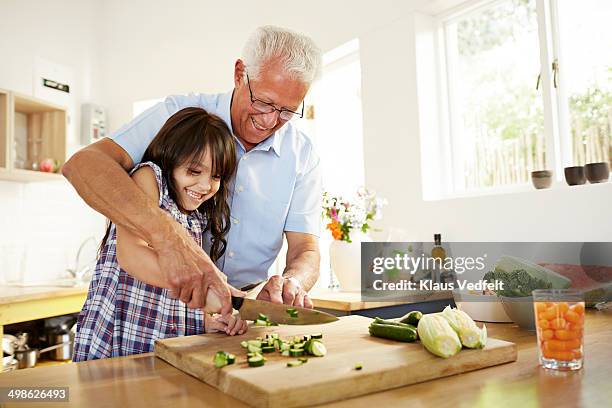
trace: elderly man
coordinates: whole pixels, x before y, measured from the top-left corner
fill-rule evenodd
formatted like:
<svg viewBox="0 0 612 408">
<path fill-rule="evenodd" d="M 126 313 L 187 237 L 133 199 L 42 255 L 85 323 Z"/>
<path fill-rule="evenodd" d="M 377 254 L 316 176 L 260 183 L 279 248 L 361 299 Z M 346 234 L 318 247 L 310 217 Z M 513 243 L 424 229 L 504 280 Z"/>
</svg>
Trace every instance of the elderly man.
<svg viewBox="0 0 612 408">
<path fill-rule="evenodd" d="M 290 120 L 303 117 L 303 99 L 320 69 L 320 51 L 311 39 L 286 29 L 267 26 L 256 30 L 244 47 L 243 58 L 236 61 L 234 69 L 234 90 L 226 94 L 208 95 L 171 96 L 143 113 L 113 134 L 110 139 L 104 139 L 79 151 L 63 166 L 63 174 L 87 203 L 117 224 L 124 226 L 140 236 L 157 252 L 160 263 L 173 287 L 171 294 L 194 308 L 204 307 L 207 291 L 212 290 L 221 300 L 223 314 L 231 312 L 230 294 L 241 295 L 236 288 L 268 279 L 257 298 L 279 303 L 313 307 L 307 293 L 318 279 L 320 258 L 318 247 L 321 187 L 318 158 L 309 140 L 294 127 Z M 230 200 L 232 222 L 225 255 L 215 264 L 178 223 L 171 219 L 132 182 L 127 173 L 135 164 L 139 163 L 146 148 L 166 120 L 177 111 L 188 106 L 200 107 L 223 118 L 233 133 L 237 149 L 238 167 Z M 278 254 L 283 242 L 283 232 L 288 242 L 286 267 L 282 275 L 268 278 L 267 271 Z"/>
</svg>

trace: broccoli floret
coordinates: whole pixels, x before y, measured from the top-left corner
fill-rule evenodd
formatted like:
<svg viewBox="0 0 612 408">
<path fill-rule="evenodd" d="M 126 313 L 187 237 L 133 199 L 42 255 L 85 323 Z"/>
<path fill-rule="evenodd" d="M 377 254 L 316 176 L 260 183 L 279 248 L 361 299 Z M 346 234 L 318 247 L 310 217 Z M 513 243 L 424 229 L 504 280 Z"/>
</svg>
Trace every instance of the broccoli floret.
<svg viewBox="0 0 612 408">
<path fill-rule="evenodd" d="M 488 282 L 495 281 L 503 281 L 504 289 L 496 292 L 498 295 L 508 297 L 521 297 L 530 296 L 532 291 L 536 289 L 548 289 L 552 287 L 552 283 L 541 279 L 535 278 L 522 269 L 518 269 L 509 273 L 504 271 L 490 271 L 485 274 L 484 277 Z"/>
</svg>

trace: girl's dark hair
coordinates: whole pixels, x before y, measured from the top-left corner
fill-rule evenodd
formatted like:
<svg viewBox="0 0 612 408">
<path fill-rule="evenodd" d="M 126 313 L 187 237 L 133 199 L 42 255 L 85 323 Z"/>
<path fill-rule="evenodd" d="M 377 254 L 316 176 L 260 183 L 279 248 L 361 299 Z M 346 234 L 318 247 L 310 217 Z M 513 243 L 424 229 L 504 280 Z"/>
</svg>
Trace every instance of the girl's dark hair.
<svg viewBox="0 0 612 408">
<path fill-rule="evenodd" d="M 197 210 L 202 213 L 206 221 L 204 232 L 210 231 L 212 240 L 210 255 L 211 260 L 216 261 L 224 254 L 227 242 L 225 236 L 230 227 L 230 209 L 228 204 L 229 188 L 237 166 L 235 149 L 235 145 L 229 129 L 224 121 L 215 115 L 210 114 L 201 108 L 190 107 L 180 110 L 169 118 L 149 145 L 144 154 L 142 162 L 150 161 L 158 165 L 161 169 L 168 186 L 169 195 L 178 205 L 177 190 L 172 174 L 176 168 L 186 163 L 196 165 L 200 163 L 206 151 L 208 151 L 212 162 L 211 175 L 219 176 L 221 180 L 218 192 L 202 204 Z M 102 242 L 102 248 L 106 240 L 106 235 Z"/>
</svg>

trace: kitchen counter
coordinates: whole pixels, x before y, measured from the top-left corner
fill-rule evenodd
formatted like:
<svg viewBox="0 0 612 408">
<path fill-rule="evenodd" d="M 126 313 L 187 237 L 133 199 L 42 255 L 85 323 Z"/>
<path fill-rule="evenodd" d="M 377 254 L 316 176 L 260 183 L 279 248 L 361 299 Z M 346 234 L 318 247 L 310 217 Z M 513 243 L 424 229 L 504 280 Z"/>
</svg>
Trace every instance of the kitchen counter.
<svg viewBox="0 0 612 408">
<path fill-rule="evenodd" d="M 87 294 L 88 286 L 76 286 L 72 287 L 54 286 L 34 286 L 30 287 L 10 286 L 1 285 L 0 288 L 0 336 L 3 336 L 3 326 L 10 324 L 46 318 L 79 312 L 84 304 Z"/>
<path fill-rule="evenodd" d="M 447 305 L 455 306 L 452 293 L 451 291 L 435 291 L 418 295 L 414 295 L 410 301 L 406 300 L 398 301 L 366 301 L 362 300 L 361 292 L 327 291 L 313 291 L 309 295 L 316 309 L 339 316 L 357 314 L 369 317 L 375 317 L 388 318 L 401 316 L 413 310 L 419 310 L 425 313 L 441 311 Z"/>
<path fill-rule="evenodd" d="M 486 324 L 490 336 L 516 343 L 518 347 L 518 361 L 511 363 L 337 402 L 326 405 L 331 407 L 416 406 L 455 407 L 459 406 L 512 407 L 607 406 L 612 398 L 609 375 L 612 358 L 612 312 L 588 311 L 585 326 L 585 368 L 576 372 L 559 372 L 542 369 L 538 365 L 535 333 L 525 331 L 512 324 Z M 0 387 L 69 387 L 70 403 L 54 403 L 53 406 L 96 407 L 124 406 L 137 407 L 246 407 L 241 402 L 188 375 L 148 353 L 134 356 L 14 371 L 0 375 Z M 2 406 L 20 408 L 23 404 L 15 403 Z M 49 406 L 47 402 L 28 406 Z"/>
</svg>

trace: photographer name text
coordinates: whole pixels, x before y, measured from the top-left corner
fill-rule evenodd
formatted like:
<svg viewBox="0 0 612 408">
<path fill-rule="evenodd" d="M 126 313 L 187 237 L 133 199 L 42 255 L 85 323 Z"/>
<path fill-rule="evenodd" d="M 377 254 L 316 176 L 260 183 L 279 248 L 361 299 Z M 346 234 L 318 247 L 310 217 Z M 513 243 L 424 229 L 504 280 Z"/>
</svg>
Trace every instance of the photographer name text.
<svg viewBox="0 0 612 408">
<path fill-rule="evenodd" d="M 503 291 L 504 285 L 502 281 L 495 281 L 489 282 L 486 280 L 481 280 L 474 282 L 463 280 L 458 280 L 454 282 L 447 282 L 443 283 L 439 282 L 434 282 L 430 280 L 423 280 L 416 282 L 405 280 L 394 282 L 386 282 L 382 280 L 375 280 L 373 283 L 373 289 L 379 291 L 443 291 L 459 289 L 459 290 L 478 291 Z"/>
</svg>

